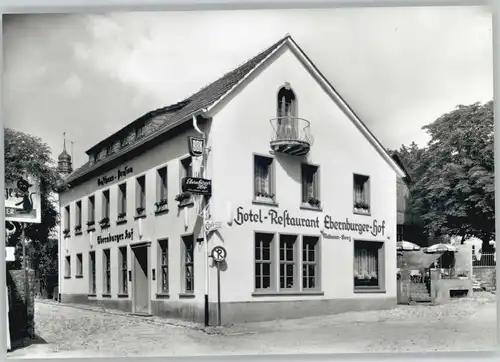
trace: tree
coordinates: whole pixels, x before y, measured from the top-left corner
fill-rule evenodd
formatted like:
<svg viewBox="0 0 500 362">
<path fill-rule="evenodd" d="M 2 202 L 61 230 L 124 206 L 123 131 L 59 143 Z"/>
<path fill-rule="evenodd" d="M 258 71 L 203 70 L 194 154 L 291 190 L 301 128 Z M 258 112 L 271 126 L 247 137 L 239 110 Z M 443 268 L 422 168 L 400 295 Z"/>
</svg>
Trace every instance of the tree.
<svg viewBox="0 0 500 362">
<path fill-rule="evenodd" d="M 46 245 L 59 221 L 58 207 L 54 195 L 61 190 L 62 180 L 57 171 L 51 156 L 51 151 L 47 144 L 37 137 L 5 127 L 4 132 L 5 164 L 5 182 L 14 182 L 18 176 L 26 172 L 40 179 L 41 207 L 41 222 L 37 224 L 26 224 L 25 235 L 29 241 L 26 252 L 30 257 L 30 265 L 42 278 L 48 273 L 57 272 L 57 268 L 54 269 L 53 263 L 49 258 L 54 258 L 53 251 L 46 255 L 47 249 Z M 18 232 L 10 237 L 8 241 L 9 245 L 16 245 L 17 255 L 22 248 L 19 229 Z M 20 264 L 18 257 L 16 263 L 19 268 Z"/>
<path fill-rule="evenodd" d="M 483 250 L 490 249 L 489 242 L 495 236 L 494 217 L 494 165 L 493 150 L 494 134 L 493 101 L 484 104 L 476 103 L 467 106 L 461 105 L 452 111 L 445 114 L 432 123 L 422 128 L 430 134 L 431 139 L 426 148 L 420 149 L 414 143 L 408 147 L 402 146 L 398 152 L 412 174 L 414 182 L 411 188 L 412 209 L 419 214 L 425 226 L 426 231 L 432 236 L 456 235 L 462 237 L 475 236 L 483 240 Z"/>
</svg>

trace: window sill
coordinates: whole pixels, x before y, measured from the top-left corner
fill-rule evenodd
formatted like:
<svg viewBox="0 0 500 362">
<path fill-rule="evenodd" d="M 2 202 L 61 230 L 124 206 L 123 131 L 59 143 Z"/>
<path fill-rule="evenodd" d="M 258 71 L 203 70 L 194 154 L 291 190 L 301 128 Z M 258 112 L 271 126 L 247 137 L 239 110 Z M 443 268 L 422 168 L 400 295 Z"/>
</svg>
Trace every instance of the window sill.
<svg viewBox="0 0 500 362">
<path fill-rule="evenodd" d="M 116 221 L 116 225 L 121 225 L 127 223 L 127 219 L 121 219 Z"/>
<path fill-rule="evenodd" d="M 95 227 L 90 227 L 87 229 L 87 233 L 88 233 L 92 232 L 96 230 Z"/>
<path fill-rule="evenodd" d="M 64 279 L 71 279 L 71 276 L 64 276 Z"/>
<path fill-rule="evenodd" d="M 77 236 L 82 235 L 82 231 L 75 231 L 74 235 Z"/>
<path fill-rule="evenodd" d="M 194 204 L 194 202 L 192 198 L 185 200 L 179 202 L 178 207 L 178 208 L 182 208 L 190 206 L 193 206 Z"/>
<path fill-rule="evenodd" d="M 375 288 L 355 288 L 354 291 L 355 294 L 382 294 L 386 293 L 386 291 L 385 289 Z"/>
<path fill-rule="evenodd" d="M 371 212 L 369 211 L 361 211 L 353 210 L 353 214 L 358 215 L 367 216 L 371 216 Z"/>
<path fill-rule="evenodd" d="M 146 214 L 140 214 L 142 215 L 138 215 L 134 216 L 134 220 L 136 220 L 146 218 Z"/>
<path fill-rule="evenodd" d="M 323 296 L 325 292 L 321 291 L 310 291 L 304 290 L 306 291 L 282 291 L 278 292 L 274 291 L 261 291 L 253 292 L 252 295 L 254 297 L 278 296 Z"/>
<path fill-rule="evenodd" d="M 66 234 L 65 236 L 64 234 L 64 239 L 70 238 L 72 236 L 68 234 Z"/>
<path fill-rule="evenodd" d="M 273 207 L 279 207 L 279 204 L 277 202 L 273 201 L 269 201 L 263 200 L 253 199 L 252 202 L 253 204 L 258 205 L 265 205 Z"/>
<path fill-rule="evenodd" d="M 102 296 L 104 298 L 111 298 L 111 294 L 103 293 Z"/>
<path fill-rule="evenodd" d="M 193 293 L 189 293 L 189 292 L 187 293 L 179 293 L 179 298 L 184 299 L 191 299 L 195 298 L 195 294 Z"/>
<path fill-rule="evenodd" d="M 322 207 L 318 207 L 312 206 L 308 204 L 302 204 L 300 207 L 300 209 L 311 211 L 323 212 L 321 211 L 323 211 Z"/>
<path fill-rule="evenodd" d="M 128 298 L 128 293 L 121 293 L 116 296 L 119 298 Z"/>
<path fill-rule="evenodd" d="M 107 225 L 100 225 L 102 231 L 103 230 L 110 228 L 110 224 L 105 224 Z"/>
<path fill-rule="evenodd" d="M 167 293 L 156 293 L 156 298 L 159 299 L 169 299 L 170 297 L 171 296 Z"/>
<path fill-rule="evenodd" d="M 91 298 L 96 298 L 96 294 L 88 294 L 88 297 Z"/>
<path fill-rule="evenodd" d="M 164 209 L 155 211 L 155 216 L 157 216 L 168 213 L 169 211 L 169 209 L 167 208 Z"/>
<path fill-rule="evenodd" d="M 83 275 L 79 274 L 81 275 L 75 275 L 75 278 L 79 279 L 83 278 Z"/>
</svg>

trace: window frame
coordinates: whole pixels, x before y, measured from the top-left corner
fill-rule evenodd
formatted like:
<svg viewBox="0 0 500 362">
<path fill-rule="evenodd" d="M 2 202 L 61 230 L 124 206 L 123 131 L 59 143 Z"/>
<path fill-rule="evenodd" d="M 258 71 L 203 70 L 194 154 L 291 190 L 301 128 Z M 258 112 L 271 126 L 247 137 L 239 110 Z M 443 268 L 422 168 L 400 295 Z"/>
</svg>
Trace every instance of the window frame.
<svg viewBox="0 0 500 362">
<path fill-rule="evenodd" d="M 158 260 L 157 261 L 158 265 L 157 269 L 158 271 L 157 276 L 158 274 L 157 283 L 157 295 L 168 295 L 170 291 L 169 278 L 170 280 L 169 265 L 169 238 L 157 239 Z M 163 258 L 164 254 L 166 254 L 166 264 L 162 262 L 165 260 Z M 164 279 L 164 269 L 166 269 L 166 282 Z M 166 285 L 166 288 L 163 287 Z M 165 248 L 162 247 L 165 246 Z"/>
<path fill-rule="evenodd" d="M 77 253 L 76 256 L 76 269 L 75 276 L 76 278 L 80 278 L 83 277 L 83 254 L 81 253 Z"/>
<path fill-rule="evenodd" d="M 195 244 L 196 240 L 193 234 L 181 235 L 181 265 L 182 269 L 181 274 L 182 278 L 181 289 L 181 295 L 194 295 L 195 291 Z M 186 260 L 187 251 L 186 246 L 186 242 L 187 238 L 191 240 L 192 248 L 191 247 L 192 253 L 192 258 L 191 262 L 187 263 Z M 190 265 L 191 267 L 191 289 L 188 289 L 187 286 L 188 282 L 187 281 L 188 279 L 186 271 Z"/>
<path fill-rule="evenodd" d="M 92 226 L 88 223 L 95 223 L 95 194 L 91 195 L 90 194 L 87 198 L 87 226 Z"/>
<path fill-rule="evenodd" d="M 71 205 L 69 204 L 65 206 L 64 210 L 65 212 L 64 229 L 70 231 L 71 225 Z"/>
<path fill-rule="evenodd" d="M 119 268 L 120 272 L 119 277 L 119 295 L 122 296 L 128 295 L 129 288 L 128 283 L 128 246 L 122 246 L 118 248 L 119 260 Z"/>
<path fill-rule="evenodd" d="M 252 153 L 252 177 L 253 187 L 252 185 L 253 194 L 252 199 L 254 204 L 278 205 L 277 201 L 276 180 L 276 165 L 275 158 L 271 155 L 267 155 L 256 153 Z M 269 194 L 273 197 L 258 196 L 257 193 L 257 176 L 256 178 L 257 160 L 259 159 L 266 159 L 269 163 L 268 169 L 269 175 Z"/>
<path fill-rule="evenodd" d="M 66 255 L 65 258 L 65 263 L 64 278 L 67 279 L 71 278 L 71 255 Z"/>
<path fill-rule="evenodd" d="M 301 252 L 300 263 L 301 264 L 300 269 L 300 281 L 301 291 L 306 292 L 318 292 L 322 290 L 321 276 L 322 262 L 322 257 L 321 248 L 322 240 L 321 236 L 316 235 L 312 235 L 303 234 L 301 237 L 301 241 L 300 248 Z M 316 239 L 316 244 L 314 254 L 315 261 L 313 263 L 309 260 L 304 260 L 304 252 L 305 240 L 306 238 Z M 312 288 L 304 286 L 304 265 L 314 265 L 315 279 L 315 287 Z"/>
<path fill-rule="evenodd" d="M 295 234 L 285 233 L 278 233 L 278 245 L 276 246 L 278 250 L 277 261 L 276 259 L 278 270 L 278 283 L 277 290 L 280 292 L 296 292 L 300 291 L 300 279 L 301 277 L 299 267 L 301 263 L 300 262 L 298 252 L 301 248 L 299 246 L 299 235 Z M 294 237 L 292 252 L 293 260 L 286 260 L 286 254 L 287 249 L 286 248 L 283 254 L 285 259 L 281 259 L 281 243 L 282 239 L 288 237 Z M 287 272 L 287 265 L 292 265 L 293 274 L 292 277 L 293 283 L 293 287 L 289 288 L 285 287 L 281 287 L 281 280 L 282 276 L 281 265 L 285 265 L 284 270 L 284 275 L 285 279 L 288 275 Z M 286 284 L 286 278 L 284 283 Z"/>
<path fill-rule="evenodd" d="M 301 179 L 301 208 L 311 210 L 322 210 L 321 197 L 321 186 L 320 188 L 321 181 L 321 177 L 320 166 L 316 164 L 308 163 L 301 163 L 300 167 Z M 313 194 L 311 198 L 317 199 L 318 205 L 311 204 L 310 200 L 305 200 L 304 196 L 305 194 L 305 178 L 304 176 L 305 168 L 314 169 L 313 178 Z"/>
<path fill-rule="evenodd" d="M 120 183 L 117 188 L 118 193 L 117 204 L 117 220 L 122 222 L 126 220 L 127 214 L 127 191 L 128 193 L 127 181 Z"/>
<path fill-rule="evenodd" d="M 75 232 L 76 230 L 79 226 L 81 231 L 82 223 L 82 200 L 77 200 L 75 203 Z"/>
<path fill-rule="evenodd" d="M 253 236 L 253 275 L 254 293 L 267 293 L 271 292 L 275 293 L 277 291 L 276 260 L 276 245 L 277 233 L 268 232 L 264 231 L 254 231 Z M 269 247 L 270 251 L 269 260 L 261 259 L 257 259 L 256 254 L 257 245 L 256 244 L 258 235 L 264 235 L 271 238 Z M 257 280 L 258 276 L 256 272 L 257 264 L 263 265 L 264 264 L 270 264 L 269 268 L 270 272 L 269 276 L 270 282 L 270 287 L 268 288 L 257 287 Z M 263 279 L 265 276 L 263 272 L 263 267 L 261 267 L 262 273 L 260 277 L 262 287 Z M 261 256 L 263 254 L 262 249 L 259 251 Z"/>
<path fill-rule="evenodd" d="M 155 199 L 156 213 L 163 211 L 168 207 L 168 195 L 169 189 L 168 184 L 169 186 L 168 177 L 168 165 L 163 165 L 156 168 L 156 190 Z M 164 175 L 161 174 L 164 173 Z"/>
<path fill-rule="evenodd" d="M 371 176 L 358 173 L 353 173 L 352 183 L 353 203 L 353 213 L 357 215 L 362 215 L 371 216 L 372 207 L 371 202 Z M 357 203 L 356 198 L 356 184 L 357 186 L 356 179 L 358 178 L 364 178 L 365 180 L 363 184 L 363 192 L 366 194 L 365 198 L 367 203 L 367 207 L 366 211 L 360 211 L 360 208 L 355 207 Z"/>
<path fill-rule="evenodd" d="M 102 267 L 103 271 L 103 286 L 102 295 L 111 295 L 111 249 L 109 248 L 105 248 L 107 249 L 102 249 L 103 263 Z"/>
<path fill-rule="evenodd" d="M 95 250 L 91 250 L 93 251 L 89 251 L 89 270 L 90 268 L 89 275 L 89 294 L 95 296 L 96 294 L 96 254 Z"/>
<path fill-rule="evenodd" d="M 354 293 L 385 293 L 386 262 L 385 259 L 385 241 L 380 240 L 374 241 L 375 240 L 359 239 L 354 239 L 352 245 L 353 243 L 353 273 L 352 277 L 353 289 Z M 377 267 L 378 285 L 356 285 L 356 279 L 354 273 L 354 269 L 356 261 L 356 252 L 358 244 L 369 245 L 371 246 L 368 248 L 377 249 Z"/>
<path fill-rule="evenodd" d="M 147 182 L 146 173 L 141 174 L 135 177 L 135 208 L 136 214 L 135 218 L 146 217 L 147 201 L 147 194 L 146 190 Z M 140 208 L 143 210 L 139 213 Z M 143 183 L 141 186 L 141 179 Z"/>
<path fill-rule="evenodd" d="M 108 189 L 102 190 L 101 197 L 102 195 L 101 204 L 101 219 L 108 218 L 108 221 L 110 217 L 110 213 L 111 193 L 109 187 Z"/>
</svg>

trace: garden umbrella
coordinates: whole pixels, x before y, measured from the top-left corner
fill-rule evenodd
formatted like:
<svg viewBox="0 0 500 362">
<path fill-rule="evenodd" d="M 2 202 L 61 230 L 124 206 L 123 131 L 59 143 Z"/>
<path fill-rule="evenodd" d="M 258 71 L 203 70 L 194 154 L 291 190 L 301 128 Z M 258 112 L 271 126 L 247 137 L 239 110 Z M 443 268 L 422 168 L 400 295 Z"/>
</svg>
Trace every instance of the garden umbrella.
<svg viewBox="0 0 500 362">
<path fill-rule="evenodd" d="M 438 253 L 449 252 L 456 252 L 457 248 L 454 246 L 450 244 L 439 243 L 431 246 L 425 249 L 424 252 L 428 254 Z"/>
<path fill-rule="evenodd" d="M 410 251 L 415 251 L 420 250 L 420 246 L 414 243 L 407 241 L 400 241 L 398 242 L 397 243 L 397 250 Z"/>
</svg>

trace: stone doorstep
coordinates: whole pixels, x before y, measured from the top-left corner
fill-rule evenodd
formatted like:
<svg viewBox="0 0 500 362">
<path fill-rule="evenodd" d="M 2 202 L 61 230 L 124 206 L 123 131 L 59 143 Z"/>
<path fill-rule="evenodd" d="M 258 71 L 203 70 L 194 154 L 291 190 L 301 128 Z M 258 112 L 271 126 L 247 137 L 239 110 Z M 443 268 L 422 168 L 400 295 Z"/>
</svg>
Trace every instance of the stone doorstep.
<svg viewBox="0 0 500 362">
<path fill-rule="evenodd" d="M 60 303 L 52 300 L 38 299 L 34 303 L 41 303 L 51 305 L 62 306 L 102 313 L 125 316 L 133 318 L 137 318 L 147 323 L 159 325 L 168 325 L 178 327 L 187 328 L 203 332 L 207 334 L 221 334 L 220 327 L 206 327 L 199 324 L 173 319 L 159 317 L 147 314 L 135 313 L 131 313 L 113 309 L 107 309 L 103 307 L 94 306 L 72 303 Z"/>
</svg>

